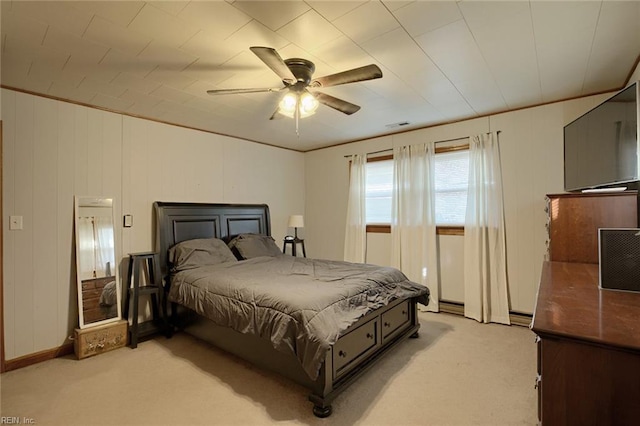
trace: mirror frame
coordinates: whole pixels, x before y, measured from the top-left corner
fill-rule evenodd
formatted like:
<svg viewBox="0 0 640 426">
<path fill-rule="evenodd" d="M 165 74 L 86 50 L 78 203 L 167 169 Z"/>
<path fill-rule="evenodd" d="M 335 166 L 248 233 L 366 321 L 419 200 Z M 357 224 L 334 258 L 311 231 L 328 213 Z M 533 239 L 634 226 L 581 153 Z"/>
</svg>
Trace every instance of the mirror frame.
<svg viewBox="0 0 640 426">
<path fill-rule="evenodd" d="M 79 328 L 82 329 L 93 327 L 119 321 L 122 317 L 122 303 L 121 286 L 119 270 L 119 260 L 120 260 L 116 235 L 115 206 L 115 201 L 113 198 L 92 196 L 76 196 L 74 198 L 74 228 L 76 271 L 76 275 L 78 298 L 78 308 Z M 88 200 L 97 207 L 101 207 L 110 204 L 113 227 L 114 247 L 114 274 L 116 285 L 116 297 L 117 313 L 114 317 L 85 324 L 83 312 L 82 281 L 81 274 L 79 250 L 79 236 L 78 221 L 81 205 L 80 200 Z M 84 207 L 85 201 L 82 202 Z"/>
</svg>

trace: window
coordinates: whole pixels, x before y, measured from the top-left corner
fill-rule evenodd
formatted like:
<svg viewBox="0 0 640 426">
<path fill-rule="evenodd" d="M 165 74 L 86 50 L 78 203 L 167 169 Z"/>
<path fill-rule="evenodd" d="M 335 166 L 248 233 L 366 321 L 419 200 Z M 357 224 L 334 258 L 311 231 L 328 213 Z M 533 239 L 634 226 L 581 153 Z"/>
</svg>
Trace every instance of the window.
<svg viewBox="0 0 640 426">
<path fill-rule="evenodd" d="M 453 226 L 460 227 L 464 225 L 468 182 L 468 167 L 469 153 L 468 149 L 460 150 L 445 150 L 436 153 L 435 169 L 436 213 L 436 225 L 441 226 Z M 390 224 L 391 218 L 393 171 L 393 160 L 386 157 L 382 160 L 372 159 L 367 163 L 366 188 L 366 224 Z"/>
<path fill-rule="evenodd" d="M 393 159 L 368 161 L 366 165 L 366 224 L 391 224 L 391 218 L 392 195 L 393 179 Z"/>
<path fill-rule="evenodd" d="M 435 168 L 436 214 L 436 224 L 442 226 L 463 226 L 465 221 L 468 182 L 469 164 L 469 150 L 458 150 L 439 153 L 436 154 Z"/>
</svg>

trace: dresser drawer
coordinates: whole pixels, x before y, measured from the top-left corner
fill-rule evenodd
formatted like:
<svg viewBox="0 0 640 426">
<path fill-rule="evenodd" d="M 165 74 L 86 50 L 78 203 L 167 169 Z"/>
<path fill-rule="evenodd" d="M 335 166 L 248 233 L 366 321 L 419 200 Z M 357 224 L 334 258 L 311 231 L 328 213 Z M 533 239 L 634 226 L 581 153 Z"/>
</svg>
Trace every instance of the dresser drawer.
<svg viewBox="0 0 640 426">
<path fill-rule="evenodd" d="M 332 357 L 333 359 L 333 375 L 335 379 L 348 371 L 356 365 L 358 360 L 380 345 L 379 338 L 379 318 L 374 318 L 355 329 L 342 337 L 334 344 Z"/>
<path fill-rule="evenodd" d="M 402 330 L 403 326 L 405 326 L 410 322 L 409 307 L 409 301 L 405 301 L 385 312 L 381 315 L 382 331 L 382 341 L 384 342 L 393 337 Z"/>
</svg>

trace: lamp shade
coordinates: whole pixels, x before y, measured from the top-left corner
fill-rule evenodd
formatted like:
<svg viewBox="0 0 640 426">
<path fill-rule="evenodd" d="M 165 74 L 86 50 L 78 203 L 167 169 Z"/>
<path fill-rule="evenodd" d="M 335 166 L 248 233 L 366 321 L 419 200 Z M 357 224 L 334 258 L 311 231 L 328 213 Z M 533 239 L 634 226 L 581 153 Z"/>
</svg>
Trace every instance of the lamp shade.
<svg viewBox="0 0 640 426">
<path fill-rule="evenodd" d="M 290 215 L 288 223 L 288 227 L 293 228 L 300 228 L 304 227 L 304 224 L 303 215 Z"/>
<path fill-rule="evenodd" d="M 278 112 L 290 118 L 294 118 L 296 109 L 299 111 L 299 118 L 305 118 L 314 114 L 319 105 L 318 101 L 312 94 L 305 90 L 305 91 L 301 93 L 292 91 L 290 91 L 280 100 Z"/>
</svg>

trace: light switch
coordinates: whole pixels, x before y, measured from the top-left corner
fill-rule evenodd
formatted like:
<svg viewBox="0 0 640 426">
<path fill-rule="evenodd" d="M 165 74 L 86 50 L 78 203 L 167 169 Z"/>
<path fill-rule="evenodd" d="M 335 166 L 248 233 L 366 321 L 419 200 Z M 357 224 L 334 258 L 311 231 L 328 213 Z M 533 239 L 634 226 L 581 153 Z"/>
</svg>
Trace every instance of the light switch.
<svg viewBox="0 0 640 426">
<path fill-rule="evenodd" d="M 124 214 L 123 222 L 123 226 L 126 228 L 132 227 L 133 225 L 133 216 L 129 214 L 125 215 Z"/>
<path fill-rule="evenodd" d="M 10 216 L 10 224 L 9 229 L 12 230 L 22 230 L 23 228 L 23 217 L 21 216 Z"/>
</svg>

